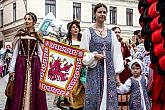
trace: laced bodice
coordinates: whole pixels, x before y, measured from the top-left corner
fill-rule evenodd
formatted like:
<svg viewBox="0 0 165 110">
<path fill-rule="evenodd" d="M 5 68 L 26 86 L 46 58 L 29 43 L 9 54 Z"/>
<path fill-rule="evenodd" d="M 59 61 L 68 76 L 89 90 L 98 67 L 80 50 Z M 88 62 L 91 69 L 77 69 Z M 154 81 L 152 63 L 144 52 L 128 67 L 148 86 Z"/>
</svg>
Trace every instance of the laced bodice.
<svg viewBox="0 0 165 110">
<path fill-rule="evenodd" d="M 37 55 L 38 47 L 37 49 L 38 45 L 37 47 L 38 43 L 37 39 L 33 37 L 28 36 L 26 37 L 20 37 L 19 42 L 19 54 L 22 55 L 23 55 L 30 58 L 31 57 L 35 55 Z"/>
</svg>

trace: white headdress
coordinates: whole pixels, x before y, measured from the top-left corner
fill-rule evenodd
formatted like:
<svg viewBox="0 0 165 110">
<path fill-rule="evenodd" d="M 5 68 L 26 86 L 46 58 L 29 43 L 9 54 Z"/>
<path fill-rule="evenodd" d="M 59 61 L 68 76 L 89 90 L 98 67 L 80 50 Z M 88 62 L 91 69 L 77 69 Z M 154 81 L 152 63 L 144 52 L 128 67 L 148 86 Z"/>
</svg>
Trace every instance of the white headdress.
<svg viewBox="0 0 165 110">
<path fill-rule="evenodd" d="M 143 71 L 144 67 L 144 65 L 142 61 L 138 59 L 134 59 L 133 61 L 132 59 L 129 65 L 130 70 L 132 66 L 132 65 L 137 62 L 140 66 L 142 71 Z"/>
</svg>

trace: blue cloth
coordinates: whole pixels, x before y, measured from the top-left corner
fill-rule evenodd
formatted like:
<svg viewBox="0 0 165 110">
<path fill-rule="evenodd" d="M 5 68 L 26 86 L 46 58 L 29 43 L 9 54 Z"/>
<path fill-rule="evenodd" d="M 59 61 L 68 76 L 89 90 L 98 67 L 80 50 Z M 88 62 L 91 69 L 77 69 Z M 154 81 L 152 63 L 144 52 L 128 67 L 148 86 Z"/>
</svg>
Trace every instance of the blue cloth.
<svg viewBox="0 0 165 110">
<path fill-rule="evenodd" d="M 89 48 L 90 52 L 92 52 L 96 51 L 101 53 L 103 50 L 103 46 L 105 46 L 107 67 L 107 98 L 106 103 L 107 101 L 107 106 L 106 110 L 118 110 L 118 101 L 117 97 L 116 78 L 116 74 L 114 70 L 112 54 L 111 49 L 112 40 L 111 35 L 111 30 L 107 30 L 107 36 L 104 38 L 101 37 L 96 34 L 93 28 L 89 28 L 91 35 L 91 39 L 89 44 Z M 98 61 L 98 63 L 96 67 L 92 68 L 88 68 L 86 76 L 85 99 L 85 105 L 84 110 L 99 110 L 100 105 L 102 100 L 103 93 L 104 77 L 104 61 L 102 60 L 103 61 Z"/>
<path fill-rule="evenodd" d="M 143 110 L 143 109 L 141 105 L 141 98 L 140 89 L 139 82 L 135 80 L 132 78 L 131 79 L 131 86 L 130 91 L 131 89 L 130 93 L 129 108 L 131 110 Z M 149 101 L 147 88 L 146 85 L 146 81 L 143 75 L 142 76 L 141 82 L 140 80 L 142 86 L 144 99 L 145 101 L 146 106 L 146 110 L 150 110 L 150 105 Z"/>
</svg>

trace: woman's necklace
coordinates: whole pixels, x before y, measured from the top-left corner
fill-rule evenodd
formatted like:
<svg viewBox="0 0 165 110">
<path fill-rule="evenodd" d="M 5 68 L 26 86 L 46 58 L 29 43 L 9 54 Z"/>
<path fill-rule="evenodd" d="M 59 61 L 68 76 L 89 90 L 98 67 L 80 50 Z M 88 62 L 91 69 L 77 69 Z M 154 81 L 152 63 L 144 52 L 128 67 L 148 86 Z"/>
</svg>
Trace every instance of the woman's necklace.
<svg viewBox="0 0 165 110">
<path fill-rule="evenodd" d="M 102 30 L 96 29 L 102 37 L 104 30 L 104 27 Z"/>
<path fill-rule="evenodd" d="M 95 26 L 96 31 L 100 33 L 98 34 L 102 36 L 105 29 L 105 27 L 99 29 Z"/>
</svg>

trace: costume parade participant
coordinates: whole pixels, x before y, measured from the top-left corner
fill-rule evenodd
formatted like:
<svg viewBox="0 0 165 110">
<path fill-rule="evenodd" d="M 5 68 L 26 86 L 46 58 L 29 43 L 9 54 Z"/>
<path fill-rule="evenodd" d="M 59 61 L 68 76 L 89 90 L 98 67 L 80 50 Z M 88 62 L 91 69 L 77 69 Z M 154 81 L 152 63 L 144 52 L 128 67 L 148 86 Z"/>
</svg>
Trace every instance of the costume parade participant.
<svg viewBox="0 0 165 110">
<path fill-rule="evenodd" d="M 106 19 L 107 13 L 107 8 L 105 4 L 100 3 L 95 6 L 94 10 L 94 14 L 96 22 L 93 26 L 86 29 L 82 35 L 82 37 L 80 47 L 81 49 L 85 49 L 87 51 L 83 59 L 83 64 L 88 66 L 87 74 L 86 78 L 85 95 L 85 105 L 84 110 L 118 110 L 118 102 L 117 95 L 116 80 L 119 80 L 119 73 L 123 72 L 124 67 L 123 63 L 123 59 L 119 44 L 119 43 L 114 32 L 105 27 L 104 23 Z"/>
<path fill-rule="evenodd" d="M 41 48 L 42 42 L 41 35 L 35 31 L 34 25 L 36 24 L 37 20 L 37 18 L 35 14 L 31 12 L 29 12 L 24 16 L 25 24 L 25 29 L 20 29 L 17 33 L 15 37 L 16 41 L 14 50 L 9 69 L 9 72 L 10 78 L 14 79 L 14 88 L 12 98 L 8 97 L 6 103 L 5 110 L 47 110 L 46 96 L 44 91 L 39 90 L 40 70 L 41 66 L 41 62 L 42 50 Z"/>
<path fill-rule="evenodd" d="M 125 83 L 123 84 L 118 82 L 118 86 L 120 87 L 117 87 L 118 93 L 122 94 L 130 92 L 129 106 L 129 110 L 150 110 L 150 106 L 147 87 L 147 82 L 148 82 L 147 78 L 143 73 L 143 65 L 141 60 L 137 59 L 131 61 L 130 66 L 131 73 L 133 76 L 127 79 Z"/>
<path fill-rule="evenodd" d="M 4 48 L 2 47 L 4 46 L 0 47 L 0 77 L 2 77 L 6 74 L 4 74 L 4 68 L 5 58 L 6 54 L 5 56 L 6 53 L 6 49 Z"/>
<path fill-rule="evenodd" d="M 75 86 L 72 92 L 71 97 L 67 98 L 59 97 L 57 104 L 57 106 L 63 110 L 63 109 L 74 110 L 83 110 L 84 102 L 84 98 L 85 90 L 83 84 L 84 84 L 82 80 L 80 80 L 85 74 L 81 74 L 83 73 L 81 71 L 80 78 L 78 82 Z M 68 23 L 68 30 L 67 37 L 64 41 L 64 43 L 75 47 L 79 48 L 81 39 L 81 35 L 82 36 L 80 32 L 81 31 L 79 21 L 75 20 L 71 21 L 73 22 Z M 68 105 L 69 107 L 62 106 L 62 102 L 64 106 L 65 105 Z"/>
<path fill-rule="evenodd" d="M 3 74 L 6 75 L 8 74 L 9 66 L 12 55 L 12 50 L 10 45 L 6 45 L 6 49 L 4 61 L 4 67 Z"/>
<path fill-rule="evenodd" d="M 115 33 L 117 38 L 121 45 L 121 50 L 123 57 L 125 69 L 124 70 L 120 75 L 120 80 L 122 83 L 125 82 L 128 77 L 130 77 L 131 74 L 130 74 L 128 66 L 128 62 L 129 62 L 131 61 L 127 58 L 131 56 L 127 45 L 122 39 L 121 35 L 120 37 L 121 31 L 120 27 L 113 27 L 112 29 Z"/>
<path fill-rule="evenodd" d="M 119 27 L 115 26 L 117 27 L 112 27 L 112 29 L 115 33 L 117 38 L 120 43 L 121 47 L 121 51 L 123 56 L 124 65 L 124 69 L 120 75 L 119 74 L 120 80 L 123 84 L 131 75 L 131 74 L 128 67 L 128 62 L 130 62 L 129 57 L 131 56 L 129 51 L 128 48 L 127 44 L 124 42 L 122 37 L 121 36 L 121 31 L 120 27 Z M 118 94 L 118 98 L 119 102 L 118 101 L 119 107 L 121 107 L 122 110 L 124 108 L 122 107 L 127 107 L 128 109 L 128 99 L 129 95 L 128 93 L 126 94 Z"/>
</svg>

